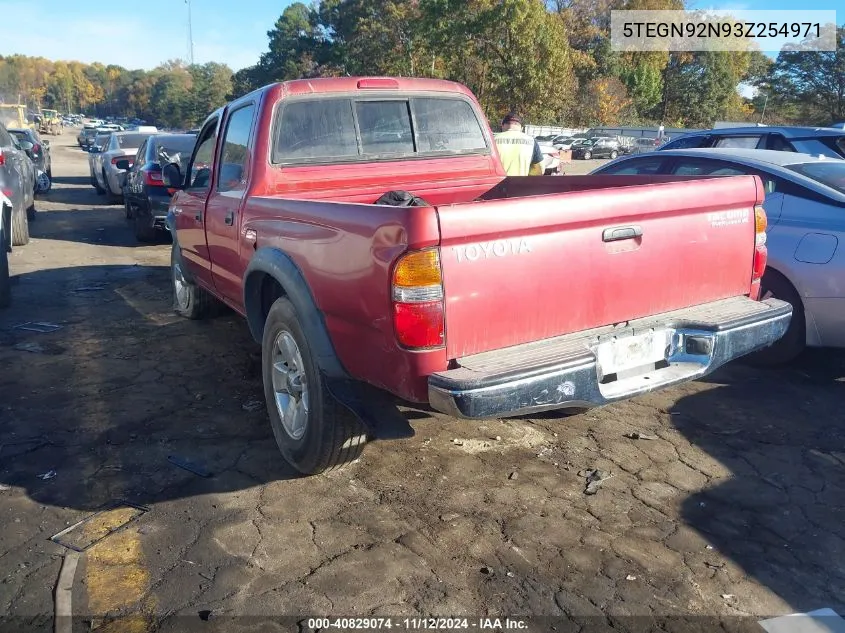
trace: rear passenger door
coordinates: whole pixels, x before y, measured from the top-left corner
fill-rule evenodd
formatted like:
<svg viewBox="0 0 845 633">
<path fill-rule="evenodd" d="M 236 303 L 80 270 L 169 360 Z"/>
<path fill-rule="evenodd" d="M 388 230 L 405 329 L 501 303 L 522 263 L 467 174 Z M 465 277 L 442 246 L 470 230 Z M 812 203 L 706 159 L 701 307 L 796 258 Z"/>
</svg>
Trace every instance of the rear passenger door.
<svg viewBox="0 0 845 633">
<path fill-rule="evenodd" d="M 240 227 L 243 203 L 247 187 L 250 168 L 250 144 L 256 110 L 254 101 L 234 105 L 226 117 L 219 157 L 215 162 L 216 170 L 213 188 L 209 196 L 205 215 L 207 244 L 210 258 L 213 282 L 219 293 L 237 305 L 242 305 L 242 278 L 247 263 L 240 260 Z"/>
</svg>

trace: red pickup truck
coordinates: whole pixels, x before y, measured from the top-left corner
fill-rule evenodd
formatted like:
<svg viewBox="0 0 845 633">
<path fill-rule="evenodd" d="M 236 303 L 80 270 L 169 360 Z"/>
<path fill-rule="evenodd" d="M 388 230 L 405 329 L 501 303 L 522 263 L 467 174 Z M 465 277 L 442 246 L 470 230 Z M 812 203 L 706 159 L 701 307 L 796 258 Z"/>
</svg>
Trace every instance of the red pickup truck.
<svg viewBox="0 0 845 633">
<path fill-rule="evenodd" d="M 281 453 L 299 472 L 317 473 L 358 456 L 373 422 L 360 405 L 364 384 L 463 418 L 504 417 L 554 409 L 598 406 L 702 376 L 733 359 L 772 344 L 783 335 L 791 317 L 791 305 L 777 300 L 757 301 L 766 258 L 762 184 L 755 176 L 697 178 L 625 176 L 505 177 L 489 127 L 473 95 L 460 84 L 436 80 L 379 78 L 333 78 L 277 83 L 245 95 L 212 114 L 203 125 L 184 175 L 176 162 L 164 167 L 165 184 L 176 189 L 166 220 L 173 237 L 172 274 L 176 311 L 189 318 L 201 318 L 216 299 L 245 316 L 254 339 L 261 343 L 267 409 Z M 411 204 L 376 204 L 387 192 L 407 192 Z"/>
</svg>

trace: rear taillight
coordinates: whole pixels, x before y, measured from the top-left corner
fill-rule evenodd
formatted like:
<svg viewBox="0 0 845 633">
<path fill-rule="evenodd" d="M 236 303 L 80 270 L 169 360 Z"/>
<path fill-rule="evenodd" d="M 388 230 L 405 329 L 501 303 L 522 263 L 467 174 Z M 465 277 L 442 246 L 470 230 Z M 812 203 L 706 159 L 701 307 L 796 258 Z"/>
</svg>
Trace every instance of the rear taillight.
<svg viewBox="0 0 845 633">
<path fill-rule="evenodd" d="M 396 336 L 399 343 L 406 348 L 419 349 L 442 347 L 445 342 L 445 327 L 442 277 L 438 249 L 433 249 L 408 252 L 400 257 L 393 270 L 392 283 L 393 317 Z"/>
<path fill-rule="evenodd" d="M 161 172 L 157 171 L 144 171 L 144 182 L 146 185 L 157 186 L 163 186 L 163 180 Z"/>
<path fill-rule="evenodd" d="M 5 156 L 3 153 L 2 149 L 0 149 L 0 166 L 4 166 L 5 164 Z"/>
<path fill-rule="evenodd" d="M 759 298 L 760 283 L 766 268 L 767 262 L 766 232 L 767 224 L 767 216 L 762 206 L 758 205 L 755 208 L 755 247 L 752 270 L 752 291 L 751 296 L 755 299 Z"/>
<path fill-rule="evenodd" d="M 37 143 L 33 145 L 32 150 L 33 153 L 36 154 L 40 153 L 41 149 L 41 146 Z"/>
</svg>

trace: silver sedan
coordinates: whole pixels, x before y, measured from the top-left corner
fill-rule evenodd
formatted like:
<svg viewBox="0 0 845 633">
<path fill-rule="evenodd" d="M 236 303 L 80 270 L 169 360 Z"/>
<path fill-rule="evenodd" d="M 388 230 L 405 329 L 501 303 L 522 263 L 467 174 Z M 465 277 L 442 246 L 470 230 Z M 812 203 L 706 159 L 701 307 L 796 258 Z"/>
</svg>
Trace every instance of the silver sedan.
<svg viewBox="0 0 845 633">
<path fill-rule="evenodd" d="M 768 264 L 762 283 L 762 298 L 775 297 L 793 304 L 793 317 L 787 334 L 773 346 L 757 354 L 756 359 L 759 363 L 780 364 L 793 360 L 806 347 L 845 347 L 845 160 L 781 151 L 765 150 L 715 149 L 666 150 L 620 158 L 591 172 L 595 175 L 619 175 L 634 174 L 711 176 L 753 174 L 761 177 L 765 190 L 764 208 L 768 218 L 767 238 Z"/>
</svg>

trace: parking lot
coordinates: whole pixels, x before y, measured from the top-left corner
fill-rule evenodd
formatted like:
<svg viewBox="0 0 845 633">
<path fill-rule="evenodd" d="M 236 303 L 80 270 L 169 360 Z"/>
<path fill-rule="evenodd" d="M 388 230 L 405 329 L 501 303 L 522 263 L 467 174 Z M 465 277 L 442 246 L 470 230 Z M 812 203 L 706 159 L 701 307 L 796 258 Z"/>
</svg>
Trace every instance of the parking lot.
<svg viewBox="0 0 845 633">
<path fill-rule="evenodd" d="M 635 630 L 638 616 L 721 616 L 724 626 L 828 606 L 845 613 L 845 354 L 815 349 L 790 368 L 764 371 L 734 364 L 712 377 L 588 413 L 470 422 L 404 405 L 354 465 L 327 475 L 299 479 L 279 457 L 263 405 L 259 353 L 243 320 L 229 312 L 208 321 L 185 321 L 172 314 L 169 278 L 170 244 L 137 245 L 120 205 L 110 205 L 89 186 L 87 160 L 70 131 L 52 141 L 54 188 L 38 201 L 31 243 L 11 255 L 13 307 L 0 313 L 0 501 L 0 605 L 21 631 L 51 626 L 57 582 L 67 549 L 49 538 L 115 501 L 139 506 L 136 519 L 93 545 L 80 557 L 69 594 L 72 612 L 97 630 L 174 631 L 228 616 L 334 615 L 550 616 Z M 611 475 L 594 494 L 585 494 L 585 472 L 595 468 Z M 16 328 L 27 321 L 60 325 L 49 333 Z M 573 161 L 566 173 L 585 173 L 603 161 Z"/>
</svg>

